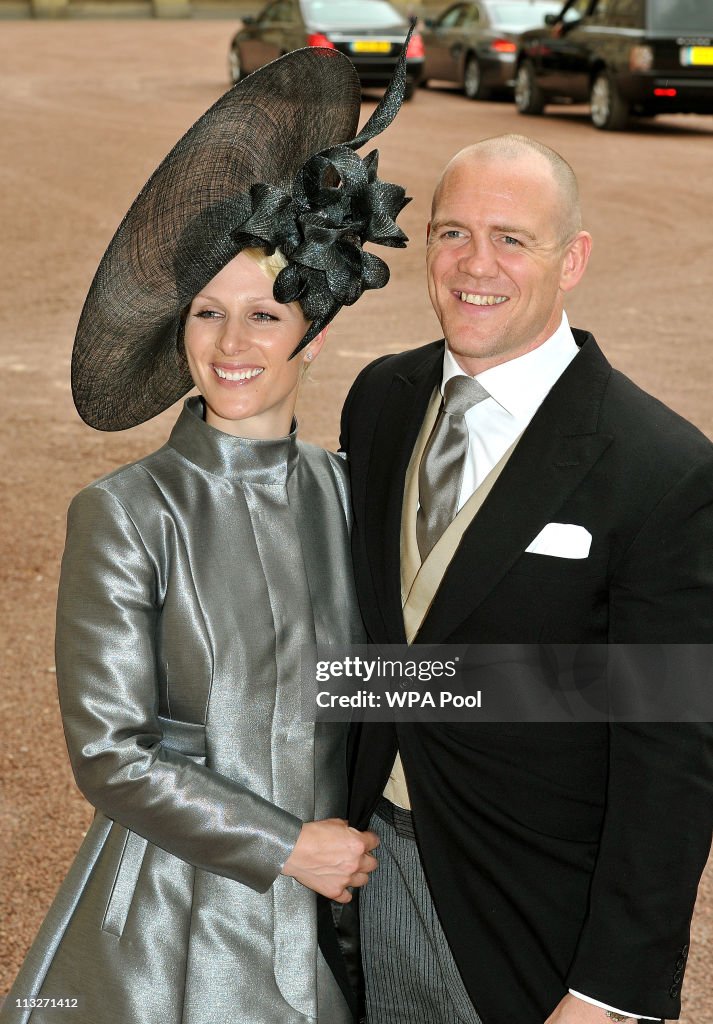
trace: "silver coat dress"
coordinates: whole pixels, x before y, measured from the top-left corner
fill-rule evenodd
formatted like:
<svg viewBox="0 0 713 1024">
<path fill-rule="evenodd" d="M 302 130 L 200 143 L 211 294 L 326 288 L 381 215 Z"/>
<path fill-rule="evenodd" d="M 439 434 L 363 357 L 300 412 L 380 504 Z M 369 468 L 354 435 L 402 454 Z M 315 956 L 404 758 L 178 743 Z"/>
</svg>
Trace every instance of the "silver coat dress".
<svg viewBox="0 0 713 1024">
<path fill-rule="evenodd" d="M 351 574 L 345 468 L 337 457 L 290 437 L 273 441 L 244 441 L 204 424 L 201 399 L 188 400 L 166 446 L 84 489 L 71 504 L 58 603 L 57 671 L 63 720 L 73 769 L 80 788 L 98 812 L 0 1014 L 2 1024 L 68 1022 L 79 1024 L 339 1024 L 352 1018 L 317 948 L 315 893 L 279 873 L 305 821 L 345 814 L 345 728 L 302 722 L 299 663 L 305 644 L 320 642 L 348 643 L 362 639 Z M 32 1000 L 77 1000 L 72 1010 L 30 1005 Z"/>
</svg>

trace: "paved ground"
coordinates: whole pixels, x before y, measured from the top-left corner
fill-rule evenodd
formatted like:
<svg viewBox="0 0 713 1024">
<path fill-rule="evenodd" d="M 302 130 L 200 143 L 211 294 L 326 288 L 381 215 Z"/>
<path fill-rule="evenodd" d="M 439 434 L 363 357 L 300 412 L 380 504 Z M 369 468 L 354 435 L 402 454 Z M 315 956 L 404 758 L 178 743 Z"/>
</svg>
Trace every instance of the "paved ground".
<svg viewBox="0 0 713 1024">
<path fill-rule="evenodd" d="M 7 988 L 92 815 L 74 787 L 66 759 L 55 698 L 52 643 L 54 597 L 66 506 L 72 494 L 91 479 L 160 445 L 170 428 L 173 413 L 125 434 L 104 436 L 82 425 L 73 410 L 67 381 L 71 342 L 81 304 L 100 255 L 130 200 L 175 139 L 226 87 L 225 56 L 233 25 L 226 22 L 87 22 L 64 24 L 5 22 L 0 29 L 0 235 L 4 299 L 0 313 L 0 364 L 4 490 L 0 497 L 2 663 L 0 787 L 0 994 Z M 302 403 L 303 437 L 334 446 L 341 400 L 357 369 L 374 356 L 437 337 L 438 329 L 422 285 L 423 235 L 430 192 L 444 159 L 469 140 L 510 130 L 530 132 L 562 151 L 581 178 L 587 224 L 595 234 L 595 251 L 588 278 L 569 304 L 572 323 L 592 329 L 614 362 L 713 436 L 710 294 L 713 118 L 672 118 L 646 124 L 628 135 L 609 135 L 591 130 L 581 108 L 543 119 L 521 119 L 508 104 L 474 104 L 446 89 L 421 92 L 380 143 L 382 176 L 406 183 L 415 199 L 401 219 L 414 245 L 389 257 L 395 280 L 384 293 L 371 294 L 340 316 Z M 686 1024 L 713 1021 L 710 965 L 713 960 L 713 879 L 710 868 L 699 901 L 686 993 Z"/>
</svg>

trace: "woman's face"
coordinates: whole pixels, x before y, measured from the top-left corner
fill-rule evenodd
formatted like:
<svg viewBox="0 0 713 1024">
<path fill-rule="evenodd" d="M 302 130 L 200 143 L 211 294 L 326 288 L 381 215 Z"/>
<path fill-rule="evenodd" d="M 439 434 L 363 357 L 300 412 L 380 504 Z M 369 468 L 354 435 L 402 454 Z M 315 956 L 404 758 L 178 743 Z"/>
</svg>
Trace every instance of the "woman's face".
<svg viewBox="0 0 713 1024">
<path fill-rule="evenodd" d="M 185 323 L 184 344 L 191 375 L 206 404 L 206 421 L 218 429 L 238 436 L 267 439 L 286 436 L 290 430 L 301 374 L 305 363 L 316 357 L 324 341 L 325 329 L 290 361 L 289 357 L 304 335 L 309 325 L 297 303 L 283 304 L 273 299 L 273 280 L 247 255 L 240 253 L 223 268 L 192 301 Z"/>
</svg>

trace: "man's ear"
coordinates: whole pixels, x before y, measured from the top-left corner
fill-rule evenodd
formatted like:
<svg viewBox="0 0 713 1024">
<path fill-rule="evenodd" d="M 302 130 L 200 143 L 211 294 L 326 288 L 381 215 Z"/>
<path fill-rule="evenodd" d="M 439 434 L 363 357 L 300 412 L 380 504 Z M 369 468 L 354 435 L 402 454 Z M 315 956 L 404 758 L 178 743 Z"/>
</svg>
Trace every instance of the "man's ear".
<svg viewBox="0 0 713 1024">
<path fill-rule="evenodd" d="M 560 282 L 560 289 L 566 292 L 571 290 L 578 284 L 585 272 L 591 251 L 592 243 L 591 235 L 585 231 L 579 231 L 571 241 L 567 243 L 562 268 Z"/>
</svg>

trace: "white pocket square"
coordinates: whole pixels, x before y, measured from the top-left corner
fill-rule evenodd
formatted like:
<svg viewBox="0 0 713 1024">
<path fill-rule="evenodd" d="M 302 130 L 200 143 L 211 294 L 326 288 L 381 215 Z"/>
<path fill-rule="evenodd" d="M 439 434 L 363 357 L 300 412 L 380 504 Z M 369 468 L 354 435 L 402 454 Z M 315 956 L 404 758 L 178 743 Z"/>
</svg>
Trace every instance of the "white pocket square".
<svg viewBox="0 0 713 1024">
<path fill-rule="evenodd" d="M 588 557 L 592 540 L 592 534 L 585 528 L 579 525 L 553 522 L 546 525 L 525 550 L 529 553 L 574 559 L 584 559 Z"/>
</svg>

